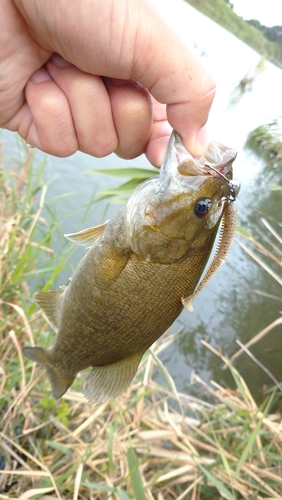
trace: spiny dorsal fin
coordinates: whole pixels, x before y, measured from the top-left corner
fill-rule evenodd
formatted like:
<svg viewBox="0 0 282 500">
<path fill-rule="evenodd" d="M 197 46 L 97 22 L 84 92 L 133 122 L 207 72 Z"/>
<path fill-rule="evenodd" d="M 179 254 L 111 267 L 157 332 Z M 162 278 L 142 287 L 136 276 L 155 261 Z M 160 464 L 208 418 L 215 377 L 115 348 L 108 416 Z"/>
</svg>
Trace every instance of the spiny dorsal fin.
<svg viewBox="0 0 282 500">
<path fill-rule="evenodd" d="M 192 303 L 194 299 L 198 294 L 206 285 L 214 275 L 222 264 L 223 264 L 231 246 L 236 229 L 237 221 L 237 211 L 235 205 L 229 204 L 225 208 L 222 219 L 222 224 L 221 228 L 217 247 L 215 255 L 208 269 L 194 292 L 189 297 L 181 299 L 184 307 L 190 312 L 194 311 Z"/>
<path fill-rule="evenodd" d="M 64 236 L 71 241 L 86 246 L 91 246 L 94 242 L 103 232 L 105 228 L 108 221 L 103 224 L 90 228 L 81 231 L 76 233 L 69 234 L 65 234 Z"/>
<path fill-rule="evenodd" d="M 58 321 L 60 313 L 62 298 L 63 291 L 50 290 L 52 291 L 34 293 L 34 298 L 37 303 L 41 308 L 45 314 L 51 326 L 56 330 L 58 329 Z"/>
<path fill-rule="evenodd" d="M 132 381 L 136 373 L 144 351 L 142 351 L 130 357 L 113 364 L 93 367 L 91 371 L 88 375 L 84 383 L 83 391 L 87 399 L 94 403 L 103 403 L 115 398 L 122 394 L 128 387 Z"/>
</svg>

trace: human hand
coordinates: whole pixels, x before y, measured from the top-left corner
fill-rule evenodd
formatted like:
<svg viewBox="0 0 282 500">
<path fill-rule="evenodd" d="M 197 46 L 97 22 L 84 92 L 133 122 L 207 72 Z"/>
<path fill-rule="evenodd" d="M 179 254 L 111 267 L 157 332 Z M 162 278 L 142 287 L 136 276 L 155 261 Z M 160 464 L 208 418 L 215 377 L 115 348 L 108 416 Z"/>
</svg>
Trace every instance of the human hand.
<svg viewBox="0 0 282 500">
<path fill-rule="evenodd" d="M 196 156 L 202 153 L 206 145 L 205 124 L 214 95 L 215 87 L 213 79 L 163 22 L 145 0 L 68 0 L 0 0 L 0 126 L 19 133 L 28 143 L 48 153 L 59 156 L 67 156 L 78 150 L 99 157 L 114 152 L 124 158 L 134 158 L 144 152 L 154 165 L 161 165 L 172 126 L 180 134 L 187 149 Z"/>
</svg>

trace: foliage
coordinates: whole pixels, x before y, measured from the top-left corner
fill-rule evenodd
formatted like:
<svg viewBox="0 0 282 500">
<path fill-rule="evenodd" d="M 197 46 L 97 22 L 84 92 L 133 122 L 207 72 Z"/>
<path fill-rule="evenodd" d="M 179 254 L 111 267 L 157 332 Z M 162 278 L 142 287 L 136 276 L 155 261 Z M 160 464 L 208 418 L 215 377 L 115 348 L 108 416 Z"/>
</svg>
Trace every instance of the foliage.
<svg viewBox="0 0 282 500">
<path fill-rule="evenodd" d="M 232 8 L 232 4 L 228 3 L 223 0 L 186 0 L 186 1 L 205 15 L 209 17 L 229 31 L 258 52 L 264 55 L 269 59 L 276 64 L 282 65 L 282 50 L 281 45 L 266 38 L 263 32 L 259 30 L 256 26 L 250 25 L 234 12 Z"/>
<path fill-rule="evenodd" d="M 261 31 L 268 40 L 275 42 L 280 45 L 280 46 L 282 50 L 282 27 L 278 25 L 270 27 L 261 24 L 258 20 L 252 19 L 251 19 L 247 21 L 249 24 L 254 26 Z"/>
<path fill-rule="evenodd" d="M 45 164 L 43 163 L 40 168 L 34 169 L 32 165 L 33 152 L 28 152 L 23 166 L 19 164 L 7 171 L 3 167 L 0 159 L 0 190 L 1 194 L 0 205 L 0 219 L 1 223 L 0 234 L 0 259 L 1 275 L 0 279 L 2 304 L 6 302 L 20 303 L 22 299 L 22 294 L 27 295 L 27 282 L 31 287 L 31 295 L 35 287 L 40 288 L 42 284 L 43 274 L 48 272 L 50 278 L 45 290 L 65 265 L 68 258 L 67 254 L 60 255 L 60 264 L 56 263 L 56 258 L 51 247 L 51 241 L 54 233 L 60 233 L 59 224 L 51 209 L 49 209 L 49 219 L 48 223 L 42 216 L 42 211 L 47 191 L 47 186 L 43 185 L 42 176 Z"/>
<path fill-rule="evenodd" d="M 177 392 L 173 382 L 159 358 L 159 353 L 174 341 L 178 334 L 165 335 L 154 345 L 143 359 L 137 377 L 126 393 L 115 401 L 96 406 L 86 402 L 81 392 L 82 381 L 80 375 L 73 386 L 59 402 L 50 397 L 50 386 L 43 373 L 22 357 L 21 346 L 26 342 L 42 345 L 46 343 L 47 332 L 41 313 L 36 311 L 31 303 L 29 288 L 31 276 L 37 278 L 39 257 L 41 264 L 48 256 L 48 272 L 57 273 L 50 246 L 52 229 L 42 217 L 41 210 L 46 189 L 32 167 L 30 155 L 21 170 L 15 169 L 1 174 L 1 254 L 4 277 L 1 290 L 0 331 L 0 412 L 1 418 L 0 499 L 84 500 L 117 499 L 179 499 L 196 498 L 204 500 L 214 499 L 281 498 L 282 436 L 280 416 L 271 413 L 275 392 L 266 400 L 261 408 L 257 406 L 244 381 L 225 357 L 213 351 L 220 361 L 228 364 L 237 387 L 235 392 L 212 383 L 208 387 L 195 376 L 194 382 L 206 390 L 213 403 L 207 403 Z M 13 274 L 16 269 L 17 280 Z"/>
<path fill-rule="evenodd" d="M 140 168 L 117 168 L 113 169 L 93 170 L 87 171 L 90 173 L 114 176 L 115 177 L 128 179 L 128 180 L 116 188 L 109 189 L 100 191 L 100 196 L 96 201 L 100 201 L 104 199 L 112 198 L 116 202 L 123 203 L 132 193 L 135 188 L 142 182 L 157 175 L 158 171 L 157 169 L 147 168 L 146 169 Z"/>
<path fill-rule="evenodd" d="M 279 163 L 281 168 L 282 162 L 282 138 L 281 123 L 281 118 L 279 119 L 274 119 L 268 123 L 262 125 L 253 130 L 249 135 L 246 146 L 251 149 L 258 154 L 262 154 L 263 153 L 265 157 Z"/>
</svg>

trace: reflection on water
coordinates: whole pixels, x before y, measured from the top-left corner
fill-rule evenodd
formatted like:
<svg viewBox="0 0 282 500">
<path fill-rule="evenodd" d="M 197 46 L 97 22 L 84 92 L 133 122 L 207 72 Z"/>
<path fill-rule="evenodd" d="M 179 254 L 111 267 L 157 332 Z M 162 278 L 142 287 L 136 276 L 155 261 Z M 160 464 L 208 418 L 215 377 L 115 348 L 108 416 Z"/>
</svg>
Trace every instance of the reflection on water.
<svg viewBox="0 0 282 500">
<path fill-rule="evenodd" d="M 177 9 L 173 10 L 174 17 L 168 14 L 169 21 L 174 23 L 178 32 L 184 37 L 189 35 L 188 45 L 202 47 L 203 62 L 211 68 L 218 82 L 218 89 L 210 120 L 211 137 L 237 149 L 238 156 L 234 166 L 235 178 L 243 184 L 238 198 L 239 224 L 248 230 L 261 242 L 266 233 L 265 226 L 259 221 L 262 216 L 269 219 L 281 237 L 281 191 L 270 191 L 269 184 L 282 185 L 281 167 L 270 158 L 250 148 L 250 144 L 245 145 L 249 132 L 274 117 L 281 115 L 282 70 L 266 62 L 266 69 L 255 80 L 251 91 L 243 94 L 236 106 L 230 106 L 232 88 L 260 61 L 260 56 L 233 36 L 188 5 L 184 4 L 177 19 Z M 198 393 L 199 389 L 190 385 L 190 375 L 193 370 L 206 381 L 212 379 L 224 384 L 232 384 L 229 371 L 223 371 L 217 357 L 201 344 L 202 338 L 229 357 L 238 349 L 236 342 L 237 337 L 244 343 L 277 318 L 282 308 L 281 302 L 270 296 L 281 297 L 281 286 L 264 270 L 257 265 L 235 241 L 226 263 L 213 279 L 195 300 L 193 313 L 183 312 L 173 329 L 183 328 L 175 344 L 163 353 L 163 359 L 179 389 Z M 149 167 L 144 156 L 128 163 L 113 155 L 102 159 L 96 159 L 84 154 L 78 153 L 67 159 L 50 157 L 45 170 L 45 178 L 52 183 L 47 196 L 53 199 L 54 210 L 60 218 L 63 233 L 71 233 L 103 222 L 117 211 L 118 207 L 104 202 L 98 205 L 91 203 L 100 190 L 118 185 L 120 181 L 112 177 L 90 175 L 87 170 L 131 166 Z M 282 352 L 278 349 L 281 344 L 281 327 L 275 329 L 250 350 L 269 368 L 277 379 L 281 381 Z M 244 353 L 238 359 L 235 364 L 259 400 L 263 384 L 272 384 L 267 375 Z M 15 156 L 15 136 L 5 131 L 0 136 L 4 143 L 5 156 Z M 68 268 L 61 276 L 56 287 L 67 282 L 71 272 Z M 76 265 L 84 251 L 79 246 L 72 259 L 72 264 Z M 59 257 L 61 242 L 59 238 L 54 247 Z M 42 161 L 43 154 L 36 152 L 37 161 Z M 72 195 L 61 199 L 56 197 L 72 192 Z M 254 290 L 260 290 L 267 295 L 259 295 Z M 276 266 L 275 272 L 282 274 Z M 193 28 L 187 31 L 187 24 Z"/>
<path fill-rule="evenodd" d="M 255 66 L 250 68 L 247 72 L 233 87 L 230 92 L 230 106 L 237 105 L 245 92 L 250 92 L 253 88 L 253 86 L 257 78 L 266 68 L 265 64 L 266 60 L 264 56 L 254 65 Z"/>
</svg>

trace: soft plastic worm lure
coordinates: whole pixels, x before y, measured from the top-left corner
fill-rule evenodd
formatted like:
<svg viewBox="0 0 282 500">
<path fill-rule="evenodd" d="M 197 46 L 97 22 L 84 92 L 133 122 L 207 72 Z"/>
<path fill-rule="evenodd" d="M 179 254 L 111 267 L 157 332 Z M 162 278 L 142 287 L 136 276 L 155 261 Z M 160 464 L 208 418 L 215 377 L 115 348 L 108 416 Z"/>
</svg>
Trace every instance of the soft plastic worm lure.
<svg viewBox="0 0 282 500">
<path fill-rule="evenodd" d="M 222 219 L 222 223 L 215 255 L 206 273 L 196 289 L 193 294 L 186 298 L 182 298 L 183 306 L 190 312 L 194 311 L 192 303 L 194 299 L 198 294 L 207 284 L 214 275 L 219 268 L 224 262 L 230 249 L 234 236 L 236 230 L 237 222 L 237 210 L 235 206 L 231 204 L 227 204 L 224 211 Z"/>
<path fill-rule="evenodd" d="M 235 181 L 230 181 L 219 171 L 209 165 L 205 165 L 207 166 L 222 176 L 229 183 L 229 193 L 227 199 L 228 200 L 222 216 L 222 223 L 215 255 L 207 271 L 194 292 L 188 298 L 182 298 L 183 305 L 189 312 L 193 312 L 193 301 L 199 293 L 207 284 L 224 262 L 228 254 L 236 231 L 237 223 L 237 211 L 236 206 L 231 203 L 235 200 L 240 190 L 240 184 Z"/>
</svg>

